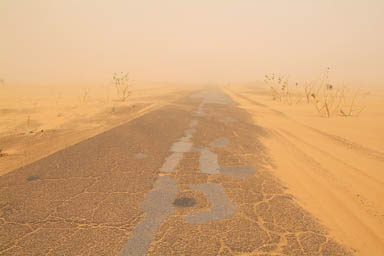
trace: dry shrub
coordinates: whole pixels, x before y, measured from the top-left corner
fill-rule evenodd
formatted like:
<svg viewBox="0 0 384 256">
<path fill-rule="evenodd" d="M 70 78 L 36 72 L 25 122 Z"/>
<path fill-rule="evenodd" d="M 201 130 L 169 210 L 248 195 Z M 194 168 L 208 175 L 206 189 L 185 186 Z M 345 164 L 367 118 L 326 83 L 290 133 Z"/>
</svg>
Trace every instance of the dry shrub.
<svg viewBox="0 0 384 256">
<path fill-rule="evenodd" d="M 354 90 L 343 87 L 336 88 L 334 85 L 329 82 L 329 76 L 330 68 L 327 68 L 324 74 L 320 83 L 318 87 L 313 89 L 311 95 L 312 101 L 318 113 L 322 116 L 326 117 L 330 117 L 334 115 L 349 116 L 357 116 L 363 111 L 364 107 L 357 104 L 358 99 L 362 98 L 362 94 L 356 89 Z"/>
<path fill-rule="evenodd" d="M 128 72 L 125 73 L 123 72 L 119 73 L 115 73 L 113 76 L 113 83 L 116 89 L 117 94 L 121 101 L 125 101 L 128 98 L 131 93 L 131 89 L 133 82 L 134 81 L 130 79 L 129 74 Z"/>
<path fill-rule="evenodd" d="M 265 83 L 269 85 L 271 92 L 272 99 L 275 100 L 286 103 L 289 105 L 298 104 L 301 100 L 302 98 L 299 91 L 299 85 L 296 81 L 292 86 L 287 77 L 280 75 L 276 75 L 273 73 L 270 75 L 266 75 L 265 78 Z"/>
<path fill-rule="evenodd" d="M 270 87 L 272 99 L 278 101 L 291 105 L 300 103 L 304 98 L 307 104 L 313 104 L 318 114 L 324 117 L 330 117 L 335 115 L 348 116 L 357 116 L 364 110 L 364 106 L 359 105 L 358 102 L 362 95 L 358 89 L 354 90 L 343 87 L 336 88 L 329 80 L 330 67 L 328 67 L 320 79 L 319 83 L 314 82 L 301 84 L 297 83 L 297 82 L 292 86 L 287 78 L 283 76 L 278 76 L 273 73 L 265 76 L 265 83 Z"/>
<path fill-rule="evenodd" d="M 83 89 L 82 96 L 81 95 L 81 100 L 83 103 L 87 103 L 89 96 L 89 90 L 87 89 Z"/>
</svg>

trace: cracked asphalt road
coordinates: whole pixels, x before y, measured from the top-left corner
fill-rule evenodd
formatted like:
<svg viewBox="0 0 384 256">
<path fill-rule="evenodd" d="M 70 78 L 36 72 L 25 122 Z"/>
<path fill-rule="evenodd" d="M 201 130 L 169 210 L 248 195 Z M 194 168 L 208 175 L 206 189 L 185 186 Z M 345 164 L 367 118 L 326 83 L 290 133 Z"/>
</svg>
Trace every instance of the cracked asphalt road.
<svg viewBox="0 0 384 256">
<path fill-rule="evenodd" d="M 260 141 L 261 137 L 268 136 L 268 131 L 253 123 L 248 113 L 241 109 L 227 96 L 218 90 L 207 90 L 184 97 L 177 102 L 157 110 L 0 177 L 0 255 L 245 255 L 351 255 L 352 253 L 328 235 L 327 228 L 318 223 L 311 215 L 299 206 L 267 168 L 273 166 L 267 150 Z M 180 207 L 174 202 L 178 199 L 187 198 L 195 203 Z"/>
</svg>

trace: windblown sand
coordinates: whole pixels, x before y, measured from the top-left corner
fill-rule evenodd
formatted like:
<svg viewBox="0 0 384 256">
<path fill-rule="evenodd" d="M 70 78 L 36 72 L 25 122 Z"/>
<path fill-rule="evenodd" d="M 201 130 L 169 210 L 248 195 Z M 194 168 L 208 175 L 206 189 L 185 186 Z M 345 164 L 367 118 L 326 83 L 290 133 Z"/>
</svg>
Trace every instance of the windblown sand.
<svg viewBox="0 0 384 256">
<path fill-rule="evenodd" d="M 270 167 L 273 172 L 288 188 L 290 193 L 299 199 L 300 203 L 330 229 L 332 234 L 340 241 L 353 248 L 357 249 L 357 255 L 384 255 L 384 249 L 384 118 L 384 90 L 373 89 L 358 99 L 360 104 L 364 105 L 365 109 L 358 117 L 350 117 L 334 116 L 330 118 L 320 117 L 312 104 L 308 104 L 304 101 L 292 106 L 273 100 L 266 87 L 249 86 L 232 86 L 226 90 L 240 106 L 252 114 L 255 123 L 267 129 L 271 135 L 263 139 L 263 143 L 267 146 L 275 165 Z"/>
<path fill-rule="evenodd" d="M 89 87 L 81 86 L 4 86 L 0 88 L 0 175 L 21 167 L 62 149 L 137 117 L 157 108 L 174 101 L 183 95 L 188 89 L 173 85 L 142 84 L 131 87 L 132 92 L 126 101 L 122 102 L 116 94 L 113 85 L 102 85 Z"/>
<path fill-rule="evenodd" d="M 306 210 L 313 214 L 323 224 L 330 229 L 330 233 L 339 242 L 357 250 L 356 255 L 384 255 L 384 250 L 384 107 L 384 90 L 374 89 L 359 99 L 359 103 L 366 107 L 359 117 L 349 117 L 333 116 L 329 118 L 320 117 L 313 106 L 303 101 L 297 104 L 289 105 L 277 101 L 273 101 L 267 88 L 260 86 L 229 86 L 225 90 L 239 106 L 251 114 L 255 123 L 267 131 L 268 136 L 261 136 L 260 139 L 274 163 L 269 168 Z M 177 86 L 166 86 L 142 85 L 133 87 L 131 96 L 124 102 L 119 101 L 110 86 L 104 86 L 89 88 L 76 87 L 66 88 L 46 88 L 32 87 L 1 88 L 0 103 L 0 175 L 6 173 L 130 120 L 166 104 L 171 104 L 191 89 Z M 231 141 L 222 138 L 211 143 L 217 147 L 226 144 L 231 145 Z M 225 118 L 221 122 L 236 124 L 236 118 Z M 136 159 L 145 158 L 146 154 L 136 154 Z M 189 127 L 196 126 L 197 121 L 193 121 Z M 233 169 L 224 170 L 231 175 Z M 186 136 L 190 135 L 192 130 L 187 130 Z M 202 109 L 196 114 L 204 115 Z"/>
</svg>

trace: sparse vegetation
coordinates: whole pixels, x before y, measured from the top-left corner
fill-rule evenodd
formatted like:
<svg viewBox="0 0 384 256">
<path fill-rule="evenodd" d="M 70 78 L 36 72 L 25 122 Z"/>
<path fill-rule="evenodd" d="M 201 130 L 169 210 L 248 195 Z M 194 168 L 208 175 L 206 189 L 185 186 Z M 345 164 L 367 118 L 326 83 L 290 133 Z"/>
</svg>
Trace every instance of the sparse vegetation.
<svg viewBox="0 0 384 256">
<path fill-rule="evenodd" d="M 89 97 L 89 90 L 88 89 L 84 89 L 82 95 L 81 99 L 83 103 L 86 103 Z"/>
<path fill-rule="evenodd" d="M 283 84 L 280 83 L 282 83 L 282 79 L 279 75 L 278 77 L 273 73 L 270 75 L 265 75 L 265 84 L 266 82 L 269 86 L 271 91 L 271 95 L 273 100 L 282 101 L 283 94 L 284 88 Z"/>
<path fill-rule="evenodd" d="M 328 67 L 324 73 L 319 84 L 311 83 L 305 83 L 301 85 L 296 82 L 294 87 L 290 86 L 288 79 L 283 76 L 277 76 L 274 74 L 265 76 L 265 82 L 270 87 L 272 99 L 277 101 L 284 102 L 290 105 L 299 103 L 304 96 L 307 104 L 313 104 L 318 114 L 324 117 L 330 117 L 334 115 L 349 116 L 358 116 L 365 108 L 361 106 L 358 106 L 357 101 L 363 95 L 357 90 L 350 90 L 345 87 L 336 88 L 329 80 L 330 67 Z"/>
<path fill-rule="evenodd" d="M 283 76 L 278 76 L 273 73 L 270 75 L 266 75 L 265 78 L 265 82 L 269 85 L 271 92 L 272 99 L 275 100 L 279 101 L 284 102 L 290 105 L 297 104 L 301 101 L 301 97 L 300 97 L 298 89 L 299 85 L 297 82 L 292 87 L 291 85 L 288 78 L 287 78 Z"/>
<path fill-rule="evenodd" d="M 129 96 L 131 93 L 131 89 L 133 81 L 133 80 L 130 79 L 128 71 L 127 73 L 122 72 L 120 73 L 115 73 L 113 76 L 113 83 L 116 89 L 117 94 L 121 101 L 125 101 Z"/>
<path fill-rule="evenodd" d="M 312 103 L 311 102 L 311 96 L 313 93 L 314 87 L 313 83 L 305 83 L 304 85 L 303 83 L 304 92 L 307 105 L 308 104 Z"/>
<path fill-rule="evenodd" d="M 337 113 L 343 116 L 359 116 L 361 112 L 365 109 L 365 106 L 359 105 L 358 100 L 362 98 L 362 94 L 358 89 L 352 90 L 350 90 L 344 89 L 340 102 L 341 102 Z"/>
<path fill-rule="evenodd" d="M 358 90 L 350 90 L 345 87 L 341 87 L 337 88 L 329 81 L 329 76 L 330 68 L 328 67 L 325 72 L 322 79 L 320 84 L 317 89 L 312 91 L 311 96 L 314 105 L 318 113 L 322 116 L 326 117 L 330 117 L 334 115 L 349 116 L 358 116 L 362 111 L 365 107 L 358 107 L 356 103 L 357 103 L 357 98 L 361 96 Z"/>
<path fill-rule="evenodd" d="M 342 90 L 335 90 L 331 84 L 326 84 L 326 86 L 323 86 L 319 88 L 320 90 L 316 93 L 312 93 L 311 96 L 313 99 L 313 103 L 318 113 L 322 116 L 329 117 L 330 117 L 332 113 L 333 115 L 341 103 L 340 102 Z"/>
<path fill-rule="evenodd" d="M 32 128 L 31 130 L 30 119 L 30 115 L 28 115 L 27 118 L 27 133 L 33 133 Z"/>
</svg>

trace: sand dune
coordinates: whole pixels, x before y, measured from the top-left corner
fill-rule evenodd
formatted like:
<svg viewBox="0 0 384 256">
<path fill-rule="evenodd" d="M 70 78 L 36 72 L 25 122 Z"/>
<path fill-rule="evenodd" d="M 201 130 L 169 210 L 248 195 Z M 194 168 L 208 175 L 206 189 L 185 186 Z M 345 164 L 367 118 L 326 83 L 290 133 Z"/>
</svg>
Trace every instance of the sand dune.
<svg viewBox="0 0 384 256">
<path fill-rule="evenodd" d="M 263 140 L 273 159 L 275 166 L 270 167 L 278 178 L 285 184 L 300 203 L 323 223 L 331 229 L 331 234 L 338 240 L 357 250 L 356 255 L 384 255 L 384 250 L 384 188 L 384 133 L 384 94 L 380 90 L 372 92 L 364 98 L 362 103 L 367 107 L 359 117 L 342 117 L 336 116 L 329 118 L 319 117 L 312 105 L 303 103 L 291 106 L 272 100 L 266 88 L 251 86 L 233 86 L 226 90 L 240 106 L 252 114 L 255 123 L 268 129 L 271 135 Z"/>
</svg>

